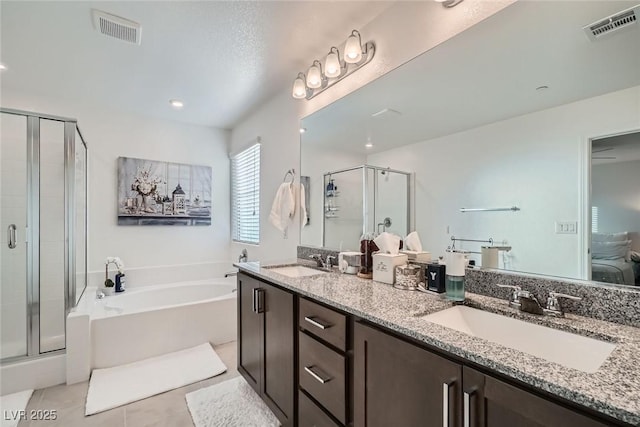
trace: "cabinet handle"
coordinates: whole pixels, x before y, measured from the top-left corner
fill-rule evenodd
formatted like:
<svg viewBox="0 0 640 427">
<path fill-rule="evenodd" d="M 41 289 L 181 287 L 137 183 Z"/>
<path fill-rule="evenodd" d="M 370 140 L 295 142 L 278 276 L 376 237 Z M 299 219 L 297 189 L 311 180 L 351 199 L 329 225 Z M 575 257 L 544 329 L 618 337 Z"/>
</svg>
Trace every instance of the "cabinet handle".
<svg viewBox="0 0 640 427">
<path fill-rule="evenodd" d="M 315 368 L 315 369 L 319 371 L 319 373 L 314 372 L 314 366 L 306 366 L 305 365 L 304 370 L 320 383 L 324 384 L 330 381 L 332 378 L 325 374 L 323 377 L 324 372 L 321 372 L 319 369 Z"/>
<path fill-rule="evenodd" d="M 463 417 L 463 427 L 471 427 L 471 400 L 477 390 L 474 389 L 468 392 L 465 390 L 463 400 L 463 410 L 464 408 Z"/>
<path fill-rule="evenodd" d="M 265 306 L 264 301 L 264 297 L 265 293 L 263 288 L 258 288 L 256 289 L 257 293 L 257 309 L 256 313 L 263 313 L 264 311 Z"/>
<path fill-rule="evenodd" d="M 332 325 L 319 319 L 307 316 L 308 317 L 304 317 L 304 320 L 309 323 L 323 330 L 330 328 Z"/>
<path fill-rule="evenodd" d="M 443 383 L 442 399 L 443 413 L 442 412 L 443 418 L 443 427 L 449 427 L 450 423 L 449 416 L 450 412 L 449 408 L 450 398 L 450 393 L 451 387 L 455 382 L 455 380 L 450 380 L 450 381 Z"/>
</svg>

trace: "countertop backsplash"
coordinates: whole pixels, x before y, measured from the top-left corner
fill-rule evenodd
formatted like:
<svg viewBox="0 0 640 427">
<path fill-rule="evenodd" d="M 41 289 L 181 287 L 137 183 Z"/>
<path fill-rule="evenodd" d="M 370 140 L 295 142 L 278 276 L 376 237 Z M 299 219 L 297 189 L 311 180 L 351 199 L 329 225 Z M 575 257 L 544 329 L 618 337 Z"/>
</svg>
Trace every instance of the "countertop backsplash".
<svg viewBox="0 0 640 427">
<path fill-rule="evenodd" d="M 466 291 L 473 293 L 507 300 L 513 290 L 494 286 L 498 283 L 508 285 L 517 285 L 533 293 L 544 307 L 549 292 L 553 291 L 581 297 L 581 301 L 562 300 L 562 304 L 566 312 L 597 319 L 636 327 L 640 327 L 640 289 L 605 284 L 603 285 L 569 279 L 535 276 L 508 271 L 490 270 L 484 270 L 477 268 L 470 268 L 466 270 L 465 285 Z M 328 255 L 338 256 L 337 251 L 314 247 L 297 246 L 297 258 L 308 260 L 310 255 L 319 254 L 324 258 Z"/>
</svg>

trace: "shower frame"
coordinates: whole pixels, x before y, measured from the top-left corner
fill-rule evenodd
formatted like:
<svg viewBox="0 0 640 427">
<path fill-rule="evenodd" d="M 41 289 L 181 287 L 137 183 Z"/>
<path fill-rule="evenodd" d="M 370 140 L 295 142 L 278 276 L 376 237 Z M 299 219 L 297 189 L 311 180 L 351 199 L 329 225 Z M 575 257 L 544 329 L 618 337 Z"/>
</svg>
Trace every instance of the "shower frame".
<svg viewBox="0 0 640 427">
<path fill-rule="evenodd" d="M 364 164 L 358 166 L 331 171 L 323 174 L 323 186 L 326 185 L 327 177 L 337 174 L 362 169 L 363 201 L 362 220 L 363 218 L 362 234 L 368 233 L 367 226 L 370 219 L 368 213 L 372 211 L 372 215 L 375 219 L 376 205 L 376 196 L 378 189 L 378 172 L 383 171 L 405 175 L 407 179 L 407 216 L 406 220 L 407 228 L 407 234 L 413 226 L 411 213 L 412 213 L 413 200 L 411 196 L 413 184 L 413 173 L 409 172 L 392 169 L 388 167 L 381 167 Z M 374 197 L 370 203 L 367 193 L 370 178 L 367 173 L 367 170 L 373 170 L 373 187 Z M 326 246 L 326 217 L 324 217 L 324 212 L 327 206 L 323 206 L 322 237 L 322 246 Z M 368 210 L 370 206 L 373 210 Z"/>
<path fill-rule="evenodd" d="M 26 340 L 27 348 L 26 355 L 14 356 L 3 358 L 0 363 L 4 364 L 34 359 L 64 353 L 66 349 L 66 317 L 71 309 L 74 308 L 87 287 L 88 235 L 88 148 L 76 119 L 47 114 L 0 107 L 0 113 L 26 117 L 27 147 L 27 222 L 28 226 L 25 233 L 27 243 L 26 279 L 27 327 Z M 62 122 L 64 126 L 64 272 L 65 346 L 56 350 L 41 352 L 40 329 L 40 156 L 40 119 Z M 84 148 L 83 154 L 84 170 L 84 237 L 84 285 L 78 293 L 76 286 L 76 242 L 75 237 L 76 170 L 75 166 L 76 150 L 76 131 Z"/>
</svg>

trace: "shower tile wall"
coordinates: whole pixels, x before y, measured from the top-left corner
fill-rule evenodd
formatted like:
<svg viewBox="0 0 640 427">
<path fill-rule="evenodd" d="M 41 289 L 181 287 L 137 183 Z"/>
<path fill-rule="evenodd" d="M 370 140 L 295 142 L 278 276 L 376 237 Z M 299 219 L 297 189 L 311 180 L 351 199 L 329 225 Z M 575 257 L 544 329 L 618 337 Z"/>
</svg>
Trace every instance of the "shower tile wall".
<svg viewBox="0 0 640 427">
<path fill-rule="evenodd" d="M 0 313 L 2 342 L 0 346 L 0 358 L 25 355 L 27 351 L 26 259 L 27 255 L 24 232 L 26 225 L 27 199 L 26 195 L 27 179 L 26 117 L 4 114 L 0 116 L 0 228 L 1 255 L 0 294 Z M 11 224 L 15 224 L 17 229 L 17 246 L 13 249 L 8 248 L 7 228 Z"/>
<path fill-rule="evenodd" d="M 40 281 L 40 351 L 45 352 L 65 348 L 65 305 L 64 294 L 65 238 L 64 159 L 64 123 L 50 120 L 40 120 Z"/>
</svg>

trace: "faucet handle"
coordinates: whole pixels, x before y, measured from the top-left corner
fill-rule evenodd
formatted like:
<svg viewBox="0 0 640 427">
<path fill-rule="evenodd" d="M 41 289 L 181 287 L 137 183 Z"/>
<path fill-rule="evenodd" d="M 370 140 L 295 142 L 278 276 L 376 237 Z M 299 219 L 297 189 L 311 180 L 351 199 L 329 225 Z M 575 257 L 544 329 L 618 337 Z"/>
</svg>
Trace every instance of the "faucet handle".
<svg viewBox="0 0 640 427">
<path fill-rule="evenodd" d="M 508 288 L 513 289 L 512 297 L 511 298 L 510 303 L 515 303 L 519 304 L 519 298 L 522 292 L 522 288 L 520 286 L 516 285 L 505 285 L 496 283 L 495 285 L 502 288 Z"/>
<path fill-rule="evenodd" d="M 563 316 L 564 314 L 563 310 L 558 298 L 565 298 L 577 301 L 579 301 L 583 298 L 570 295 L 551 291 L 547 300 L 547 306 L 546 310 L 551 314 L 558 316 Z"/>
<path fill-rule="evenodd" d="M 336 256 L 332 255 L 327 255 L 325 265 L 329 268 L 331 268 L 332 265 L 335 260 L 337 259 Z"/>
</svg>

